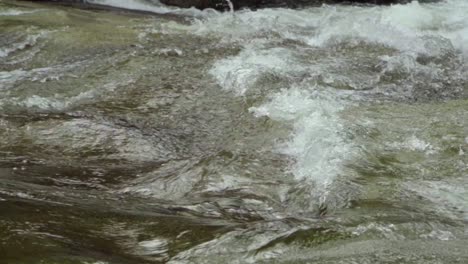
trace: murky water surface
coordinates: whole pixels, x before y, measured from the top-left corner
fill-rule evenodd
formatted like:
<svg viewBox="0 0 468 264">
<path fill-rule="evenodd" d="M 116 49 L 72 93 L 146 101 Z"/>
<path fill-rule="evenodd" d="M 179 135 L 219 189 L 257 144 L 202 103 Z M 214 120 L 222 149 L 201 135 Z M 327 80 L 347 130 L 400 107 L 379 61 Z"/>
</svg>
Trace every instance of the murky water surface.
<svg viewBox="0 0 468 264">
<path fill-rule="evenodd" d="M 74 8 L 8 0 L 0 1 L 0 263 L 100 263 L 468 263 L 468 3 L 463 0 L 448 0 L 437 3 L 384 6 L 324 6 L 300 10 L 270 9 L 221 14 L 211 10 L 204 11 L 171 9 L 148 1 L 95 0 L 90 2 L 158 13 L 152 14 Z"/>
</svg>

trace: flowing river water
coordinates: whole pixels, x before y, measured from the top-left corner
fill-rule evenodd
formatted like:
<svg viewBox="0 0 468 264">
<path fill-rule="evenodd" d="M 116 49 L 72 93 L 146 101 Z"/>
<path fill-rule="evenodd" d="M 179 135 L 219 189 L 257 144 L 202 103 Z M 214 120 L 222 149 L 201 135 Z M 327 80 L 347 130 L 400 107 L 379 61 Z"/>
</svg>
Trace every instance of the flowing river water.
<svg viewBox="0 0 468 264">
<path fill-rule="evenodd" d="M 85 9 L 10 0 L 0 0 L 0 264 L 35 263 L 49 264 L 202 263 L 468 263 L 468 1 L 458 0 L 388 6 L 328 5 L 297 10 L 282 8 L 220 13 L 213 10 L 178 9 L 165 7 L 153 1 L 93 0 L 89 3 L 153 12 L 139 13 L 116 10 Z"/>
</svg>

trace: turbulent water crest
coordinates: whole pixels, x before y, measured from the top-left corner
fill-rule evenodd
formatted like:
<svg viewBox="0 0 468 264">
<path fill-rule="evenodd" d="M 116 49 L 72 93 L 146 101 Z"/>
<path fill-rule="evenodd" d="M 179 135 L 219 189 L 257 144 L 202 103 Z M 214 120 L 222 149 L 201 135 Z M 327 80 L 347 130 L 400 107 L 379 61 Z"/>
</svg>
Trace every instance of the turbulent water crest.
<svg viewBox="0 0 468 264">
<path fill-rule="evenodd" d="M 87 0 L 94 4 L 150 12 L 154 14 L 71 8 L 9 0 L 0 3 L 0 256 L 8 263 L 419 263 L 467 263 L 468 213 L 468 1 L 458 0 L 385 6 L 329 5 L 294 10 L 281 8 L 227 12 L 171 8 L 154 1 Z"/>
</svg>

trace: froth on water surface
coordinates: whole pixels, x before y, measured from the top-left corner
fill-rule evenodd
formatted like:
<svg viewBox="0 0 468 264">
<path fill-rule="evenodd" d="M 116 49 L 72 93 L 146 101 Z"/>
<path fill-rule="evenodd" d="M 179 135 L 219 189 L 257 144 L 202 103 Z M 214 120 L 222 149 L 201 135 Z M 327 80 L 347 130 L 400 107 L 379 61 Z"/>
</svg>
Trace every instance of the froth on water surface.
<svg viewBox="0 0 468 264">
<path fill-rule="evenodd" d="M 332 5 L 295 10 L 281 8 L 223 13 L 170 8 L 153 1 L 92 0 L 94 4 L 148 11 L 153 13 L 112 12 L 12 1 L 0 2 L 0 244 L 0 255 L 9 263 L 421 263 L 466 263 L 468 146 L 467 41 L 468 18 L 465 1 L 453 0 L 434 3 L 382 6 Z"/>
</svg>

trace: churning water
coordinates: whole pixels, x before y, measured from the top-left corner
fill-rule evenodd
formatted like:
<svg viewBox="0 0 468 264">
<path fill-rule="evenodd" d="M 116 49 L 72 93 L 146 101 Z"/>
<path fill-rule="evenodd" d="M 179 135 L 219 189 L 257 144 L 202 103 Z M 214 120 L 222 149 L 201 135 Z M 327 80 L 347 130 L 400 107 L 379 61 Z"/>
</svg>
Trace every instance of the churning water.
<svg viewBox="0 0 468 264">
<path fill-rule="evenodd" d="M 233 13 L 170 8 L 153 1 L 87 0 L 94 4 L 149 12 L 153 14 L 64 7 L 5 0 L 0 5 L 0 263 L 398 263 L 468 263 L 468 45 L 468 1 L 459 0 L 386 6 L 327 5 L 299 10 L 281 9 L 244 10 Z"/>
</svg>

